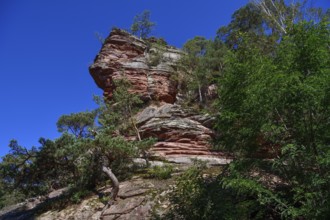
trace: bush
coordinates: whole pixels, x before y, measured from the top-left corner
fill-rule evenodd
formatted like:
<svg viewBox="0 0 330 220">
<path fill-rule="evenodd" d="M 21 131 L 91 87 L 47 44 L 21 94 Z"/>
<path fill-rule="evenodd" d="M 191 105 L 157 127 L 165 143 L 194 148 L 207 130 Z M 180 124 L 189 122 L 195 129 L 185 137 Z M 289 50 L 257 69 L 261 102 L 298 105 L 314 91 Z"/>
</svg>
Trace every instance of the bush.
<svg viewBox="0 0 330 220">
<path fill-rule="evenodd" d="M 163 166 L 155 166 L 149 169 L 148 171 L 148 175 L 150 178 L 163 179 L 167 179 L 171 178 L 171 174 L 173 173 L 173 166 L 171 165 L 165 165 Z"/>
<path fill-rule="evenodd" d="M 254 196 L 247 193 L 240 194 L 237 190 L 222 187 L 225 174 L 225 172 L 216 178 L 212 177 L 204 178 L 203 176 L 206 166 L 198 161 L 194 166 L 188 169 L 177 181 L 176 186 L 173 191 L 169 196 L 172 205 L 170 211 L 162 219 L 188 219 L 192 220 L 207 219 L 215 219 L 219 220 L 224 219 L 273 219 L 272 213 L 267 213 L 267 208 L 261 205 L 256 201 Z"/>
</svg>

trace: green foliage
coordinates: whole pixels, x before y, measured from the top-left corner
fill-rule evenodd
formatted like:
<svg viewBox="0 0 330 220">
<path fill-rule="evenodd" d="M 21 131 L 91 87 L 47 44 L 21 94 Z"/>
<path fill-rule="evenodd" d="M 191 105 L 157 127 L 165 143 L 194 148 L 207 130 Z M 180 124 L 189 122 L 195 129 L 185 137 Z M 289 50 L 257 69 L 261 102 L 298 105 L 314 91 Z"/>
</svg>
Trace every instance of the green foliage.
<svg viewBox="0 0 330 220">
<path fill-rule="evenodd" d="M 17 200 L 13 198 L 12 202 L 21 201 L 19 195 L 24 194 L 23 198 L 44 194 L 46 194 L 53 190 L 68 186 L 72 188 L 69 196 L 71 202 L 79 202 L 84 197 L 86 192 L 94 189 L 107 178 L 101 168 L 104 166 L 112 169 L 119 179 L 123 179 L 128 177 L 130 173 L 130 165 L 132 162 L 132 158 L 142 155 L 147 155 L 146 152 L 155 141 L 152 139 L 141 140 L 133 116 L 136 112 L 138 107 L 142 102 L 139 97 L 128 92 L 129 84 L 123 80 L 117 82 L 113 102 L 101 102 L 100 109 L 94 111 L 77 113 L 61 116 L 57 122 L 58 130 L 63 133 L 58 139 L 52 140 L 41 138 L 39 142 L 41 146 L 38 149 L 34 147 L 30 150 L 18 145 L 17 141 L 12 140 L 10 144 L 11 150 L 10 154 L 6 155 L 0 165 L 0 174 L 1 179 L 0 186 L 1 198 L 5 201 L 9 201 L 8 197 L 12 195 L 17 195 Z M 120 134 L 129 136 L 133 134 L 139 137 L 137 141 L 128 141 Z M 100 126 L 96 127 L 95 122 L 96 116 L 99 116 Z"/>
<path fill-rule="evenodd" d="M 57 122 L 57 127 L 59 132 L 67 132 L 71 133 L 77 137 L 77 138 L 81 138 L 84 137 L 84 138 L 93 136 L 90 132 L 89 128 L 90 129 L 94 129 L 92 128 L 95 127 L 95 120 L 97 113 L 97 111 L 85 111 L 87 112 L 73 113 L 69 115 L 64 115 L 59 118 Z"/>
<path fill-rule="evenodd" d="M 237 159 L 232 163 L 225 176 L 218 180 L 219 194 L 223 199 L 235 195 L 233 199 L 238 211 L 243 207 L 253 207 L 254 214 L 242 210 L 242 215 L 224 218 L 244 219 L 269 217 L 289 219 L 303 218 L 310 219 L 325 219 L 329 217 L 329 160 L 329 142 L 330 126 L 329 117 L 330 53 L 329 49 L 330 39 L 329 24 L 325 22 L 325 18 L 308 22 L 296 23 L 300 18 L 289 25 L 285 23 L 285 32 L 282 31 L 259 13 L 261 9 L 250 4 L 234 13 L 231 25 L 219 30 L 217 39 L 211 42 L 197 36 L 183 47 L 187 54 L 181 61 L 186 75 L 183 81 L 187 86 L 188 93 L 196 95 L 198 91 L 200 103 L 204 96 L 206 86 L 217 80 L 219 98 L 215 106 L 219 116 L 216 125 L 218 136 L 218 146 L 231 152 Z M 204 205 L 214 200 L 203 191 L 207 184 L 203 180 L 189 176 L 182 184 L 178 184 L 177 198 L 174 219 L 212 219 L 212 213 L 219 209 L 212 203 L 209 213 Z M 255 157 L 273 157 L 273 160 L 266 162 Z M 266 176 L 275 176 L 277 182 L 271 183 Z M 216 216 L 224 216 L 231 211 L 226 211 Z M 291 7 L 283 7 L 281 13 Z M 205 201 L 196 205 L 193 201 Z M 304 16 L 302 11 L 296 16 Z M 215 48 L 225 48 L 224 52 Z M 217 205 L 224 201 L 215 201 Z M 188 180 L 194 180 L 192 185 Z"/>
<path fill-rule="evenodd" d="M 149 51 L 149 57 L 147 62 L 150 67 L 155 66 L 156 66 L 161 63 L 164 58 L 165 47 L 164 46 L 157 43 L 151 43 Z"/>
<path fill-rule="evenodd" d="M 293 26 L 298 23 L 306 21 L 318 23 L 322 21 L 329 19 L 328 13 L 320 8 L 315 8 L 313 2 L 308 0 L 287 1 L 279 0 L 252 0 L 250 4 L 259 10 L 261 16 L 267 26 L 270 27 L 272 32 L 277 32 L 282 36 L 287 34 L 291 31 Z"/>
<path fill-rule="evenodd" d="M 26 198 L 27 197 L 18 190 L 16 190 L 8 192 L 5 188 L 0 186 L 0 209 L 2 209 L 4 207 L 16 204 L 20 202 L 23 202 Z"/>
<path fill-rule="evenodd" d="M 33 196 L 43 191 L 43 183 L 37 180 L 34 171 L 36 168 L 34 162 L 36 158 L 37 150 L 34 146 L 31 150 L 28 150 L 24 147 L 20 146 L 16 140 L 12 140 L 9 145 L 10 149 L 10 153 L 4 156 L 0 165 L 0 179 L 3 192 L 8 191 L 12 191 L 17 190 L 24 194 L 28 196 Z"/>
<path fill-rule="evenodd" d="M 263 52 L 270 52 L 273 48 L 274 44 L 278 38 L 278 34 L 275 30 L 270 28 L 268 24 L 265 20 L 259 8 L 254 5 L 250 3 L 245 6 L 239 9 L 232 15 L 232 19 L 229 25 L 221 27 L 217 32 L 217 38 L 225 43 L 229 48 L 233 49 L 237 48 L 244 38 L 242 35 L 243 32 L 246 36 L 248 36 L 252 39 L 254 39 L 249 42 L 263 48 Z"/>
<path fill-rule="evenodd" d="M 328 38 L 324 35 L 320 35 L 312 41 L 316 43 L 314 46 L 305 44 L 303 46 L 297 41 L 291 43 L 291 39 L 296 38 L 297 34 L 282 42 L 278 51 L 278 56 L 274 59 L 262 55 L 258 50 L 258 48 L 252 47 L 246 42 L 241 49 L 227 58 L 231 64 L 226 73 L 219 83 L 221 84 L 221 91 L 222 96 L 221 101 L 222 114 L 220 127 L 222 123 L 225 127 L 235 130 L 221 129 L 227 133 L 226 137 L 233 137 L 225 143 L 243 149 L 238 144 L 239 140 L 246 141 L 251 140 L 250 144 L 241 143 L 255 148 L 258 143 L 253 143 L 259 135 L 261 131 L 268 133 L 268 139 L 274 139 L 279 140 L 278 135 L 282 135 L 282 139 L 288 136 L 299 138 L 312 136 L 310 135 L 294 134 L 291 132 L 298 132 L 297 128 L 305 128 L 301 132 L 309 132 L 303 124 L 308 122 L 300 119 L 309 120 L 308 111 L 313 109 L 323 112 L 320 108 L 326 110 L 327 107 L 324 102 L 327 94 L 327 85 L 329 78 L 327 72 L 328 55 L 326 39 Z M 300 33 L 315 35 L 306 25 L 299 25 L 306 27 Z M 318 124 L 320 119 L 315 118 L 316 122 L 310 122 Z M 289 129 L 289 126 L 297 126 L 296 128 Z M 306 45 L 312 51 L 306 51 Z M 314 116 L 320 117 L 324 117 L 318 114 Z M 315 62 L 310 65 L 309 62 Z"/>
<path fill-rule="evenodd" d="M 327 23 L 311 23 L 303 22 L 293 26 L 290 31 L 279 44 L 273 56 L 265 56 L 257 46 L 249 43 L 252 39 L 245 35 L 237 50 L 227 57 L 228 63 L 225 73 L 219 82 L 221 98 L 218 105 L 221 112 L 217 126 L 221 133 L 220 144 L 241 158 L 255 157 L 260 151 L 273 152 L 279 157 L 266 167 L 262 167 L 258 164 L 246 166 L 239 170 L 234 168 L 240 175 L 232 178 L 227 184 L 237 190 L 245 188 L 256 195 L 260 195 L 257 200 L 262 204 L 267 204 L 276 207 L 274 211 L 279 212 L 283 218 L 297 218 L 304 217 L 308 219 L 325 218 L 329 213 L 329 186 L 329 164 L 323 162 L 329 160 L 329 141 L 330 125 L 329 117 L 330 54 L 329 50 L 330 40 L 330 31 Z M 274 193 L 269 191 L 266 186 L 252 183 L 248 174 L 257 168 L 274 174 L 287 183 L 286 187 L 279 189 Z"/>
<path fill-rule="evenodd" d="M 143 104 L 143 103 L 139 96 L 128 91 L 131 85 L 127 80 L 123 79 L 114 82 L 116 89 L 114 93 L 111 101 L 98 99 L 97 100 L 100 106 L 99 122 L 101 125 L 101 134 L 108 137 L 115 136 L 119 134 L 125 136 L 135 136 L 137 141 L 128 142 L 125 140 L 123 140 L 122 147 L 125 143 L 130 148 L 134 145 L 135 155 L 143 155 L 147 160 L 148 150 L 153 144 L 155 140 L 152 138 L 142 139 L 134 117 L 138 110 Z M 120 161 L 120 157 L 116 157 L 117 160 Z"/>
<path fill-rule="evenodd" d="M 146 10 L 139 14 L 134 17 L 133 23 L 130 28 L 132 34 L 133 34 L 144 39 L 148 37 L 152 30 L 155 25 L 155 23 L 150 21 L 150 11 Z"/>
<path fill-rule="evenodd" d="M 203 177 L 203 173 L 205 168 L 204 164 L 198 162 L 190 168 L 177 180 L 177 184 L 169 198 L 170 198 L 172 205 L 170 212 L 163 219 L 210 219 L 215 219 L 219 220 L 224 219 L 270 219 L 274 216 L 267 215 L 266 208 L 259 204 L 251 194 L 253 194 L 245 190 L 244 193 L 240 193 L 228 187 L 229 186 L 223 187 L 223 178 L 225 175 L 223 174 L 217 178 L 209 177 Z"/>
<path fill-rule="evenodd" d="M 83 189 L 78 191 L 77 191 L 72 194 L 70 199 L 73 203 L 77 204 L 81 202 L 81 200 L 91 193 L 90 191 Z"/>
<path fill-rule="evenodd" d="M 107 130 L 110 134 L 118 130 L 122 135 L 128 136 L 132 133 L 138 135 L 135 122 L 133 116 L 137 111 L 142 104 L 143 103 L 139 96 L 128 91 L 131 86 L 130 82 L 124 79 L 115 80 L 114 84 L 116 88 L 113 94 L 112 100 L 103 100 L 99 98 L 96 98 L 97 103 L 100 105 L 100 109 L 99 122 L 104 130 Z"/>
<path fill-rule="evenodd" d="M 11 153 L 5 156 L 1 165 L 1 181 L 5 188 L 9 192 L 15 192 L 22 193 L 27 197 L 39 195 L 47 193 L 52 190 L 64 187 L 70 184 L 82 184 L 83 180 L 81 180 L 82 173 L 79 168 L 81 165 L 81 154 L 87 150 L 87 148 L 82 148 L 75 137 L 66 133 L 54 141 L 41 138 L 40 141 L 41 146 L 39 149 L 33 148 L 32 150 L 28 150 L 18 145 L 16 141 L 12 141 L 10 145 L 13 149 Z"/>
<path fill-rule="evenodd" d="M 148 169 L 148 176 L 152 178 L 161 179 L 167 179 L 171 178 L 171 174 L 173 173 L 173 166 L 171 165 L 166 165 L 168 164 L 161 166 L 155 166 Z"/>
<path fill-rule="evenodd" d="M 168 44 L 164 38 L 160 37 L 150 37 L 147 39 L 145 39 L 147 44 L 151 44 L 155 46 L 155 45 L 158 46 L 164 47 L 168 45 Z"/>
<path fill-rule="evenodd" d="M 219 148 L 228 151 L 237 158 L 217 177 L 205 177 L 204 173 L 205 165 L 197 162 L 179 178 L 170 198 L 173 206 L 164 219 L 328 219 L 330 215 L 330 117 L 330 41 L 329 16 L 318 9 L 309 8 L 307 13 L 300 9 L 306 1 L 302 1 L 289 5 L 284 1 L 271 1 L 267 0 L 247 5 L 235 12 L 229 25 L 219 29 L 215 40 L 208 40 L 202 37 L 196 37 L 185 44 L 183 48 L 186 54 L 181 58 L 179 72 L 176 77 L 179 82 L 180 91 L 188 100 L 188 105 L 198 102 L 198 106 L 217 114 L 216 128 Z M 71 186 L 70 190 L 59 203 L 61 207 L 69 202 L 78 202 L 100 184 L 105 182 L 106 177 L 101 168 L 105 166 L 111 168 L 120 180 L 129 177 L 132 159 L 141 155 L 148 160 L 148 151 L 155 139 L 143 139 L 133 115 L 144 105 L 139 96 L 130 92 L 130 84 L 123 73 L 122 79 L 112 82 L 115 88 L 111 100 L 96 99 L 100 106 L 98 110 L 64 115 L 58 119 L 57 128 L 63 134 L 59 138 L 52 140 L 41 138 L 39 148 L 33 147 L 29 150 L 14 140 L 10 142 L 11 152 L 3 158 L 0 164 L 0 208 L 22 200 L 28 197 L 43 194 L 62 187 Z M 149 20 L 151 12 L 146 11 L 135 17 L 130 31 L 142 38 L 147 38 L 155 24 Z M 150 48 L 155 47 L 155 53 L 149 58 L 149 65 L 154 66 L 163 60 L 163 41 L 149 38 Z M 148 175 L 160 179 L 170 178 L 174 167 L 166 165 L 149 169 Z M 208 86 L 217 84 L 218 92 L 217 97 L 209 98 L 208 93 Z M 269 9 L 269 14 L 265 16 L 265 7 Z M 99 123 L 95 124 L 96 117 Z"/>
<path fill-rule="evenodd" d="M 181 93 L 186 94 L 188 101 L 193 102 L 198 101 L 200 105 L 207 104 L 208 99 L 212 99 L 207 96 L 208 90 L 208 86 L 215 83 L 216 78 L 220 76 L 223 70 L 225 65 L 224 60 L 224 55 L 228 52 L 225 46 L 220 40 L 207 40 L 203 37 L 195 37 L 195 38 L 186 42 L 183 49 L 187 54 L 180 59 L 181 72 L 184 72 L 183 76 L 179 77 Z"/>
<path fill-rule="evenodd" d="M 57 189 L 66 185 L 73 182 L 78 176 L 76 167 L 74 165 L 74 161 L 79 157 L 80 151 L 74 144 L 75 141 L 75 137 L 66 133 L 54 141 L 41 138 L 39 142 L 40 142 L 41 146 L 37 154 L 35 164 L 37 168 L 35 171 L 39 179 L 45 183 L 47 190 Z"/>
</svg>

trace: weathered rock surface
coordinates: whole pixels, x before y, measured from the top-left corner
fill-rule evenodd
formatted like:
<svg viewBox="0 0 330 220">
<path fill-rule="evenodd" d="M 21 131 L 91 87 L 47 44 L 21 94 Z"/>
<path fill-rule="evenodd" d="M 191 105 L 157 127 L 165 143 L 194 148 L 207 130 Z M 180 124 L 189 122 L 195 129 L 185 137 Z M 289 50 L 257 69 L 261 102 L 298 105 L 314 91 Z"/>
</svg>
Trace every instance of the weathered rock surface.
<svg viewBox="0 0 330 220">
<path fill-rule="evenodd" d="M 112 205 L 101 215 L 102 210 L 104 206 L 97 195 L 93 195 L 85 199 L 79 204 L 73 204 L 59 210 L 54 209 L 41 213 L 37 207 L 32 208 L 23 206 L 11 212 L 3 213 L 0 217 L 1 220 L 15 220 L 19 219 L 26 220 L 32 220 L 36 219 L 41 220 L 100 220 L 98 219 L 109 220 L 117 219 L 124 220 L 129 220 L 134 219 L 138 220 L 151 219 L 154 211 L 161 212 L 164 208 L 169 206 L 167 195 L 170 191 L 170 183 L 173 180 L 157 180 L 136 178 L 131 180 L 120 183 L 120 192 L 114 204 Z M 107 188 L 101 191 L 104 193 L 111 191 L 111 188 Z M 162 205 L 162 209 L 158 210 L 155 206 L 155 205 Z M 39 202 L 38 206 L 43 206 L 43 202 Z"/>
<path fill-rule="evenodd" d="M 176 92 L 177 82 L 170 77 L 174 74 L 175 63 L 180 57 L 182 52 L 179 50 L 164 46 L 160 48 L 153 47 L 152 43 L 144 41 L 120 29 L 114 29 L 106 40 L 100 52 L 96 57 L 93 65 L 91 65 L 89 70 L 97 85 L 104 90 L 104 96 L 111 99 L 114 88 L 114 80 L 119 79 L 127 79 L 132 85 L 131 91 L 141 96 L 143 100 L 153 99 L 170 103 L 174 103 L 176 98 Z"/>
<path fill-rule="evenodd" d="M 233 159 L 227 156 L 223 156 L 219 155 L 220 153 L 215 157 L 209 156 L 202 155 L 204 156 L 197 156 L 193 155 L 189 156 L 183 155 L 172 156 L 167 158 L 167 161 L 173 163 L 182 164 L 186 164 L 190 165 L 193 164 L 193 161 L 196 160 L 204 161 L 208 166 L 217 166 L 222 165 L 229 164 Z"/>
<path fill-rule="evenodd" d="M 40 196 L 32 198 L 30 198 L 23 202 L 10 206 L 5 207 L 4 209 L 0 210 L 0 220 L 24 220 L 35 219 L 34 217 L 35 213 L 39 211 L 45 203 L 50 203 L 55 200 L 68 190 L 68 188 L 64 188 L 53 191 L 46 196 Z"/>
<path fill-rule="evenodd" d="M 136 117 L 138 128 L 143 138 L 149 137 L 153 137 L 158 140 L 152 149 L 152 152 L 160 156 L 171 158 L 175 161 L 181 161 L 180 157 L 184 156 L 215 157 L 224 157 L 224 155 L 210 150 L 210 143 L 215 133 L 211 130 L 213 119 L 210 115 L 199 115 L 187 109 L 183 109 L 179 104 L 178 83 L 175 79 L 178 73 L 176 72 L 177 62 L 183 54 L 181 51 L 172 47 L 155 44 L 157 40 L 149 41 L 142 40 L 124 31 L 118 29 L 114 29 L 106 40 L 100 52 L 95 59 L 94 64 L 90 66 L 90 73 L 99 87 L 104 90 L 104 96 L 111 99 L 115 87 L 114 80 L 124 78 L 128 80 L 132 86 L 129 91 L 139 95 L 143 101 L 151 100 L 159 105 L 151 105 L 140 112 Z M 209 88 L 210 97 L 217 90 L 214 85 Z M 191 161 L 188 157 L 185 161 Z"/>
<path fill-rule="evenodd" d="M 210 115 L 199 115 L 188 109 L 185 110 L 178 105 L 174 104 L 164 104 L 160 106 L 149 106 L 137 115 L 136 120 L 140 130 L 142 137 L 157 137 L 158 141 L 152 149 L 153 152 L 159 155 L 167 158 L 182 155 L 217 156 L 221 156 L 221 153 L 212 151 L 210 149 L 210 142 L 215 133 L 205 125 L 210 125 L 213 119 Z"/>
</svg>

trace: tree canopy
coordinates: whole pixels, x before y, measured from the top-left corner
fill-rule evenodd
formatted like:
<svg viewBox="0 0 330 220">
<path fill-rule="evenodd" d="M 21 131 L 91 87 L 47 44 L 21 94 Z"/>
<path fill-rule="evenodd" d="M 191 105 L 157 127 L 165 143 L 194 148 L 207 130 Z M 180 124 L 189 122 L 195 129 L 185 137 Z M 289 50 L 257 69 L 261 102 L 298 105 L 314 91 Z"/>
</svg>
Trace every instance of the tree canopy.
<svg viewBox="0 0 330 220">
<path fill-rule="evenodd" d="M 136 15 L 133 20 L 133 23 L 130 28 L 131 33 L 139 37 L 144 38 L 144 39 L 148 37 L 152 31 L 155 25 L 155 23 L 150 21 L 150 11 L 146 10 L 140 14 Z"/>
<path fill-rule="evenodd" d="M 215 127 L 218 136 L 214 148 L 225 150 L 234 155 L 235 159 L 216 180 L 211 181 L 214 186 L 201 177 L 197 170 L 189 177 L 183 177 L 178 189 L 173 195 L 175 205 L 174 214 L 191 219 L 222 219 L 327 219 L 330 215 L 329 202 L 330 195 L 329 176 L 330 147 L 329 143 L 330 125 L 329 111 L 330 59 L 330 37 L 329 20 L 326 13 L 320 9 L 306 7 L 307 1 L 289 4 L 285 1 L 255 1 L 235 12 L 229 25 L 219 29 L 216 38 L 208 43 L 212 49 L 215 45 L 222 45 L 221 53 L 208 53 L 213 50 L 204 46 L 205 39 L 201 36 L 188 41 L 184 48 L 187 54 L 183 61 L 190 74 L 197 74 L 192 83 L 202 83 L 206 87 L 215 81 L 218 89 L 218 97 L 204 107 L 204 111 L 215 111 L 218 115 Z M 218 69 L 207 63 L 207 56 L 214 63 L 221 61 Z M 224 208 L 235 207 L 237 212 L 232 213 Z M 273 184 L 269 177 L 273 177 L 277 180 Z M 225 213 L 221 214 L 216 211 L 225 209 Z M 233 193 L 238 196 L 232 197 Z"/>
</svg>

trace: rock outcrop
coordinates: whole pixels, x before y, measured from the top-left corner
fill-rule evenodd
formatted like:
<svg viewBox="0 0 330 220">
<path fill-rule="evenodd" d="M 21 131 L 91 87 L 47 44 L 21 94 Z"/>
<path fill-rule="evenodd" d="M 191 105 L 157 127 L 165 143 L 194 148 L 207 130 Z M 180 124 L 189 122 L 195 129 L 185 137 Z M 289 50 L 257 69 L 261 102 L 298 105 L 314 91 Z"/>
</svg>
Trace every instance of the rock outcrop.
<svg viewBox="0 0 330 220">
<path fill-rule="evenodd" d="M 145 102 L 145 106 L 135 117 L 136 124 L 142 138 L 155 137 L 157 141 L 150 151 L 155 155 L 166 159 L 168 161 L 149 161 L 150 166 L 162 166 L 169 161 L 176 164 L 175 170 L 179 172 L 172 175 L 178 175 L 192 163 L 191 158 L 195 158 L 206 161 L 210 165 L 228 164 L 231 160 L 226 155 L 210 150 L 211 142 L 215 135 L 212 129 L 214 118 L 208 114 L 200 115 L 195 110 L 181 106 L 178 93 L 177 70 L 177 62 L 183 54 L 180 50 L 161 44 L 156 40 L 142 40 L 122 30 L 114 29 L 106 40 L 94 63 L 90 68 L 90 72 L 96 83 L 104 92 L 104 96 L 111 99 L 115 88 L 115 79 L 126 79 L 132 86 L 127 90 L 138 95 Z M 105 220 L 154 219 L 166 213 L 170 208 L 169 194 L 175 185 L 175 179 L 162 180 L 146 179 L 136 176 L 130 180 L 120 183 L 120 190 L 115 203 L 103 212 L 102 195 L 107 195 L 112 188 L 102 188 L 95 194 L 90 195 L 78 204 L 73 204 L 57 209 L 52 209 L 51 203 L 62 205 L 71 195 L 66 193 L 66 189 L 54 191 L 44 198 L 34 198 L 0 211 L 0 220 L 33 219 L 47 220 L 58 219 L 101 219 Z M 136 158 L 135 166 L 146 165 L 147 161 L 141 158 Z M 212 84 L 207 91 L 210 97 L 214 96 L 216 89 Z"/>
<path fill-rule="evenodd" d="M 64 207 L 61 207 L 61 203 L 65 203 L 61 193 L 52 198 L 50 194 L 47 199 L 42 201 L 35 198 L 8 208 L 5 210 L 0 210 L 0 219 L 3 220 L 101 220 L 99 219 L 108 220 L 130 220 L 132 219 L 137 220 L 154 219 L 152 216 L 156 213 L 162 213 L 169 207 L 168 194 L 171 189 L 171 183 L 174 181 L 170 179 L 166 180 L 147 179 L 136 177 L 120 183 L 120 190 L 117 198 L 114 204 L 102 214 L 102 212 L 104 205 L 100 196 L 103 195 L 108 195 L 111 190 L 111 187 L 107 187 L 98 190 L 97 194 L 92 194 L 77 204 L 68 204 Z M 51 203 L 55 204 L 62 208 L 52 208 Z"/>
<path fill-rule="evenodd" d="M 160 156 L 169 157 L 184 155 L 215 156 L 221 156 L 221 153 L 212 151 L 210 149 L 210 143 L 214 135 L 213 131 L 209 127 L 213 120 L 212 116 L 206 115 L 198 115 L 191 110 L 187 109 L 182 109 L 179 105 L 166 103 L 160 106 L 149 106 L 137 115 L 137 121 L 142 137 L 157 137 L 158 141 L 153 147 L 152 151 Z"/>
<path fill-rule="evenodd" d="M 154 137 L 158 140 L 151 151 L 157 155 L 166 157 L 191 156 L 216 157 L 223 156 L 221 153 L 210 150 L 210 142 L 214 136 L 214 132 L 210 129 L 213 118 L 208 115 L 199 115 L 186 108 L 182 108 L 178 103 L 177 98 L 178 92 L 177 71 L 177 62 L 183 54 L 180 50 L 158 43 L 154 43 L 158 40 L 142 40 L 124 31 L 118 29 L 114 29 L 106 40 L 100 52 L 95 59 L 94 64 L 90 66 L 90 72 L 96 83 L 104 92 L 104 96 L 111 99 L 112 94 L 115 89 L 114 80 L 125 78 L 130 82 L 132 86 L 128 91 L 139 95 L 146 102 L 152 100 L 151 104 L 139 113 L 136 117 L 137 124 L 142 137 Z"/>
<path fill-rule="evenodd" d="M 114 80 L 119 79 L 127 79 L 132 85 L 131 91 L 139 95 L 144 100 L 148 100 L 152 99 L 169 103 L 175 103 L 177 91 L 177 82 L 170 77 L 174 75 L 175 62 L 180 58 L 182 51 L 170 47 L 162 46 L 155 43 L 144 41 L 120 29 L 114 29 L 106 40 L 100 52 L 96 57 L 93 64 L 89 69 L 92 76 L 99 87 L 104 90 L 104 96 L 111 99 L 114 88 Z"/>
</svg>

